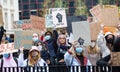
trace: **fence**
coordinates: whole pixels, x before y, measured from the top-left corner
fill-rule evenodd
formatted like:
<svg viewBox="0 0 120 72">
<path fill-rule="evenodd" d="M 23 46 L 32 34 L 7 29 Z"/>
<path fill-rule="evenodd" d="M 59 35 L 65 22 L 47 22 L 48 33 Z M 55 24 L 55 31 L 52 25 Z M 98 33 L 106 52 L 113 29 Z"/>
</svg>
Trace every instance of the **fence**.
<svg viewBox="0 0 120 72">
<path fill-rule="evenodd" d="M 31 67 L 8 67 L 0 68 L 0 72 L 111 72 L 116 72 L 116 71 L 120 72 L 120 70 L 115 70 L 117 71 L 113 70 L 113 71 L 112 70 L 113 67 L 111 66 L 101 66 L 103 67 L 97 66 L 64 66 L 54 65 L 56 66 L 42 67 L 37 67 L 39 66 L 35 67 L 37 66 Z M 116 69 L 120 69 L 120 67 L 119 67 Z M 116 67 L 114 68 L 115 69 Z"/>
</svg>

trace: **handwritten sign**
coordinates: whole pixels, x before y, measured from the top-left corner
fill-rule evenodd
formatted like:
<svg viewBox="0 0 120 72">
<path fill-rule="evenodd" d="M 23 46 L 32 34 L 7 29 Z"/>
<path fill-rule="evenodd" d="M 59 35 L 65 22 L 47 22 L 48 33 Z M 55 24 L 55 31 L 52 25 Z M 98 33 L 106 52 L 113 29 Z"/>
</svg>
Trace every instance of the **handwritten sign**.
<svg viewBox="0 0 120 72">
<path fill-rule="evenodd" d="M 44 31 L 46 30 L 45 23 L 45 18 L 40 17 L 33 15 L 30 16 L 30 17 L 32 24 L 32 28 Z"/>
<path fill-rule="evenodd" d="M 18 21 L 14 21 L 13 28 L 15 29 L 22 28 L 24 30 L 28 29 L 32 29 L 31 20 L 20 20 Z"/>
<path fill-rule="evenodd" d="M 0 54 L 8 53 L 13 52 L 14 48 L 14 43 L 9 43 L 5 44 L 1 44 L 0 47 Z M 18 51 L 18 50 L 17 49 L 17 51 Z"/>
<path fill-rule="evenodd" d="M 32 36 L 33 32 L 29 31 L 15 31 L 15 36 L 14 40 L 15 40 L 14 48 L 19 48 L 23 46 L 24 48 L 29 49 L 31 48 L 32 44 Z"/>
<path fill-rule="evenodd" d="M 67 27 L 66 15 L 65 10 L 64 8 L 52 8 L 51 11 L 52 9 L 53 22 L 53 24 L 57 27 L 55 28 L 60 28 Z"/>
</svg>

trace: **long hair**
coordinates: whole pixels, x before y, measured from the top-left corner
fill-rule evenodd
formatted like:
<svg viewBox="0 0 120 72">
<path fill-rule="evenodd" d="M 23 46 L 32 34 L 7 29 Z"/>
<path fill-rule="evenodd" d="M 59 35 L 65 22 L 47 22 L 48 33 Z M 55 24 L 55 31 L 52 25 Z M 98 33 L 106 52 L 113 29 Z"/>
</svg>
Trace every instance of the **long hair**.
<svg viewBox="0 0 120 72">
<path fill-rule="evenodd" d="M 57 45 L 60 46 L 60 44 L 59 40 L 62 35 L 63 37 L 64 35 L 65 41 L 64 45 L 68 46 L 68 42 L 66 36 L 64 34 L 60 34 L 58 37 L 57 41 Z"/>
<path fill-rule="evenodd" d="M 28 57 L 29 61 L 29 65 L 33 65 L 36 64 L 41 57 L 41 55 L 39 51 L 38 50 L 38 54 L 36 59 L 33 59 L 31 55 L 32 53 L 30 51 Z"/>
<path fill-rule="evenodd" d="M 97 46 L 96 44 L 93 48 L 90 46 L 89 45 L 87 50 L 88 54 L 90 54 L 92 54 L 90 53 L 95 54 L 100 53 L 100 50 Z"/>
</svg>

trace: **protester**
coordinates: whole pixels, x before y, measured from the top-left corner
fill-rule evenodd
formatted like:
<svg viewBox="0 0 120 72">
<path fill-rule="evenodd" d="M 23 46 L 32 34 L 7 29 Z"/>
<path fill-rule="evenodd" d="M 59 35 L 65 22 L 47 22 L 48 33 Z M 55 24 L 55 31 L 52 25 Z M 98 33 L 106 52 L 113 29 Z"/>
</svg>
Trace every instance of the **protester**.
<svg viewBox="0 0 120 72">
<path fill-rule="evenodd" d="M 30 71 L 29 70 L 28 66 L 35 66 L 33 67 L 39 66 L 37 67 L 43 66 L 43 71 L 44 70 L 44 66 L 45 67 L 49 65 L 42 59 L 41 54 L 38 48 L 36 47 L 38 46 L 32 46 L 32 47 L 29 51 L 28 59 L 26 59 L 23 63 L 23 67 L 27 67 L 25 68 L 25 72 L 32 72 Z M 39 69 L 40 69 L 40 68 L 39 67 Z"/>
<path fill-rule="evenodd" d="M 35 45 L 35 47 L 36 45 L 41 53 L 41 57 L 45 60 L 48 65 L 51 63 L 50 60 L 50 56 L 49 52 L 45 46 L 45 44 L 41 41 L 40 40 L 36 42 Z"/>
<path fill-rule="evenodd" d="M 81 66 L 83 67 L 79 67 L 78 71 L 81 72 L 87 72 L 88 70 L 86 66 L 88 65 L 88 66 L 92 64 L 90 63 L 89 58 L 88 60 L 86 56 L 85 58 L 84 51 L 84 49 L 80 46 L 76 46 L 76 42 L 74 43 L 73 43 L 72 47 L 65 53 L 64 58 L 65 61 L 67 66 Z M 76 68 L 75 70 L 74 68 L 75 71 L 72 71 L 72 68 L 70 68 L 70 71 L 73 72 L 77 72 Z M 90 69 L 90 71 L 91 71 L 91 70 Z"/>
<path fill-rule="evenodd" d="M 0 63 L 0 67 L 3 69 L 0 71 L 4 72 L 6 70 L 3 68 L 7 67 L 21 67 L 23 64 L 23 48 L 20 48 L 20 52 L 21 50 L 20 54 L 18 58 L 14 57 L 13 57 L 12 53 L 7 53 L 3 54 L 3 58 L 1 58 Z M 17 68 L 15 68 L 14 71 L 14 72 L 18 72 Z M 13 69 L 10 69 L 11 72 L 13 72 Z M 11 52 L 9 50 L 6 51 Z M 8 70 L 7 72 L 9 72 Z M 20 72 L 20 71 L 19 70 L 19 72 Z"/>
<path fill-rule="evenodd" d="M 45 40 L 45 43 L 47 48 L 49 52 L 51 57 L 55 59 L 56 58 L 57 48 L 57 43 L 56 43 L 58 36 L 58 34 L 56 30 L 53 30 L 53 35 L 52 32 L 49 31 L 45 32 L 45 38 L 44 36 Z"/>
<path fill-rule="evenodd" d="M 70 47 L 69 45 L 68 47 L 68 44 L 67 39 L 65 35 L 61 34 L 61 36 L 60 34 L 57 41 L 58 47 L 57 54 L 57 58 L 58 64 L 63 64 L 64 65 L 65 64 L 64 59 L 64 54 L 67 52 Z"/>
<path fill-rule="evenodd" d="M 5 44 L 9 42 L 7 39 L 6 34 L 3 34 L 1 41 L 1 44 Z"/>
<path fill-rule="evenodd" d="M 39 34 L 37 33 L 33 33 L 32 37 L 33 43 L 34 46 L 35 44 L 35 42 L 39 41 Z"/>
<path fill-rule="evenodd" d="M 1 41 L 3 36 L 6 32 L 6 31 L 2 25 L 0 28 L 0 43 L 1 45 Z"/>
<path fill-rule="evenodd" d="M 101 50 L 97 47 L 96 42 L 95 40 L 92 40 L 90 45 L 88 47 L 86 53 L 87 51 L 87 57 L 90 61 L 92 65 L 92 66 L 96 66 L 96 62 L 101 58 L 100 51 Z"/>
</svg>

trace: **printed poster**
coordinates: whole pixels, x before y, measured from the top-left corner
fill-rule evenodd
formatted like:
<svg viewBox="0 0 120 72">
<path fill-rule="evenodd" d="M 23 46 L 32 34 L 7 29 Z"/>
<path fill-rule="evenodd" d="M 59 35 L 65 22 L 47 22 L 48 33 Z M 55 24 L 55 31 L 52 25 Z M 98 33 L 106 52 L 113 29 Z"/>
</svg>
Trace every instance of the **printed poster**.
<svg viewBox="0 0 120 72">
<path fill-rule="evenodd" d="M 53 20 L 53 24 L 54 24 L 56 28 L 60 28 L 67 27 L 66 15 L 65 8 L 52 8 L 52 12 Z"/>
</svg>

